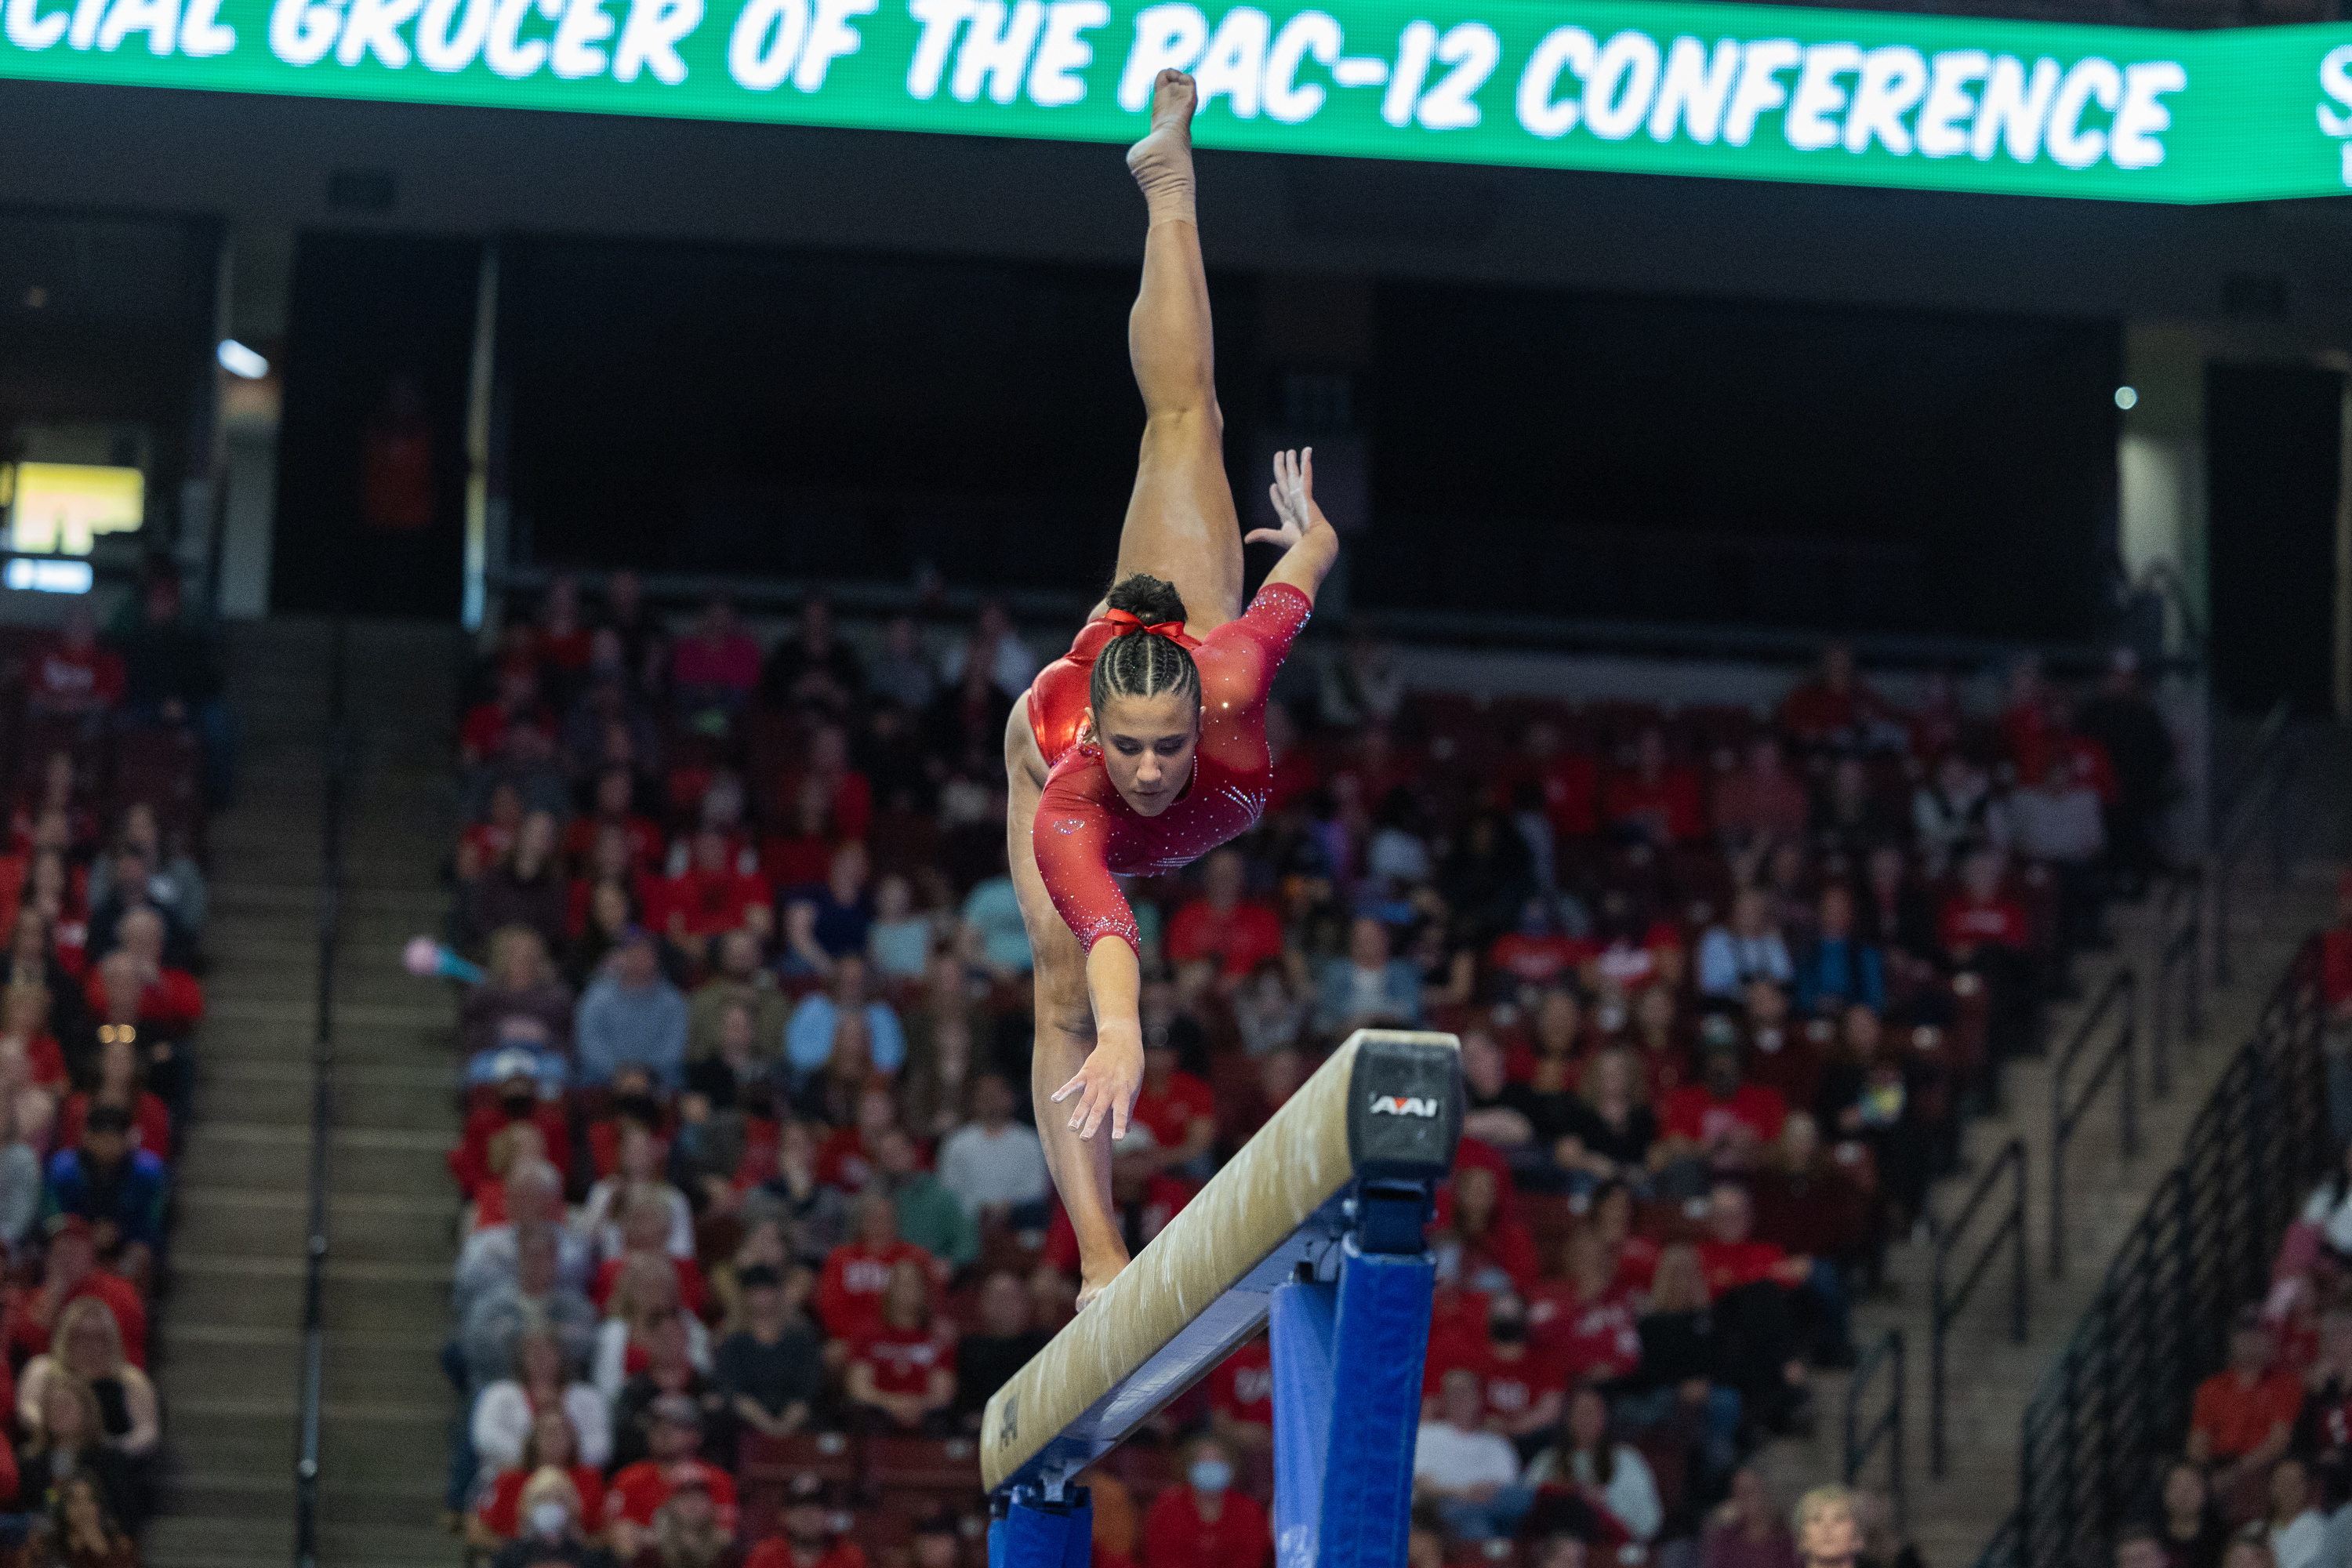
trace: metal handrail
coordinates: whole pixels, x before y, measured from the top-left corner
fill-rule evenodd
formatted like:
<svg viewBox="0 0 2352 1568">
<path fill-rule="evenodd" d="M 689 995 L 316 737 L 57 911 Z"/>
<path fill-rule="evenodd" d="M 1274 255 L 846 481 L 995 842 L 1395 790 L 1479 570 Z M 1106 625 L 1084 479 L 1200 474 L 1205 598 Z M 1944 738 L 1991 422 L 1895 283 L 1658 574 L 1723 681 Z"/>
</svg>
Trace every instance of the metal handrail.
<svg viewBox="0 0 2352 1568">
<path fill-rule="evenodd" d="M 2231 904 L 2241 856 L 2266 815 L 2256 806 L 2266 806 L 2272 832 L 2273 881 L 2279 879 L 2284 851 L 2282 816 L 2276 809 L 2300 755 L 2288 723 L 2292 704 L 2283 697 L 2265 717 L 2227 790 L 2216 795 L 2212 882 L 2214 910 L 2214 971 L 2216 985 L 2227 986 L 2235 981 L 2231 947 Z"/>
<path fill-rule="evenodd" d="M 2202 956 L 2204 879 L 2200 871 L 2190 868 L 2167 878 L 2158 901 L 2150 1006 L 2150 1079 L 2153 1095 L 2161 1100 L 2170 1093 L 2172 1048 L 2176 1027 L 2174 1003 L 2177 989 L 2179 1004 L 2179 1023 L 2189 1043 L 2201 1042 L 2204 1034 Z M 2176 923 L 2176 914 L 2184 908 L 2187 914 Z"/>
<path fill-rule="evenodd" d="M 1931 1476 L 1941 1479 L 1947 1469 L 1946 1415 L 1947 1342 L 1951 1325 L 1970 1300 L 2004 1241 L 2011 1247 L 2011 1335 L 2016 1343 L 2025 1344 L 2028 1335 L 2030 1268 L 2027 1258 L 2027 1150 L 2022 1139 L 2011 1139 L 1979 1179 L 1954 1222 L 1943 1229 L 1933 1261 L 1931 1321 L 1929 1436 Z M 1984 1240 L 1956 1289 L 1948 1287 L 1950 1262 L 1991 1193 L 2006 1175 L 2011 1187 L 2000 1221 Z"/>
<path fill-rule="evenodd" d="M 1851 1487 L 1883 1446 L 1887 1453 L 1888 1489 L 1898 1535 L 1907 1529 L 1907 1487 L 1905 1429 L 1907 1376 L 1905 1336 L 1899 1328 L 1890 1328 L 1858 1361 L 1848 1385 L 1844 1403 L 1843 1463 L 1844 1483 Z M 1864 1397 L 1882 1365 L 1891 1369 L 1886 1407 L 1864 1431 L 1860 1414 Z"/>
<path fill-rule="evenodd" d="M 328 1245 L 328 1180 L 333 1115 L 334 1024 L 334 977 L 341 936 L 341 839 L 349 753 L 347 725 L 347 620 L 339 613 L 333 625 L 330 659 L 328 722 L 323 735 L 322 860 L 318 909 L 318 972 L 311 1114 L 312 1122 L 303 1301 L 298 1454 L 295 1471 L 295 1568 L 314 1568 L 318 1555 L 318 1506 L 323 1367 L 323 1289 Z"/>
<path fill-rule="evenodd" d="M 2116 972 L 2053 1058 L 2051 1076 L 2052 1118 L 2049 1194 L 2050 1223 L 2050 1275 L 2055 1279 L 2063 1275 L 2065 1263 L 2066 1200 L 2065 1172 L 2067 1147 L 2109 1076 L 2120 1066 L 2119 1114 L 2122 1154 L 2126 1161 L 2137 1157 L 2139 1142 L 2137 1092 L 2138 984 L 2136 971 L 2126 968 Z M 2093 1037 L 2120 1004 L 2121 1026 L 2097 1061 L 2078 1098 L 2069 1104 L 2067 1082 L 2077 1060 L 2089 1049 Z"/>
</svg>

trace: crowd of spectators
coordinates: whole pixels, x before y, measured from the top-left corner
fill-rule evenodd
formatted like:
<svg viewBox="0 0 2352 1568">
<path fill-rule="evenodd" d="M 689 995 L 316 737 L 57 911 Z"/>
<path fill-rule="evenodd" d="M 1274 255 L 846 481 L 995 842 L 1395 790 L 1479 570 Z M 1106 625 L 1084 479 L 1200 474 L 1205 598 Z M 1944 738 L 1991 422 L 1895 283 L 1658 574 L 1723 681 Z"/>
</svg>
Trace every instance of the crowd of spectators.
<svg viewBox="0 0 2352 1568">
<path fill-rule="evenodd" d="M 1258 829 L 1181 873 L 1129 887 L 1143 941 L 1146 1079 L 1112 1180 L 1129 1246 L 1144 1246 L 1353 1028 L 1411 1024 L 1458 1034 L 1469 1088 L 1467 1136 L 1433 1222 L 1440 1269 L 1418 1458 L 1416 1561 L 1514 1552 L 1549 1564 L 1602 1547 L 1724 1565 L 1793 1562 L 1789 1534 L 1745 1458 L 1763 1436 L 1811 1425 L 1812 1371 L 1850 1360 L 1849 1301 L 1926 1222 L 1925 1193 L 2000 1055 L 2028 1047 L 2074 948 L 2101 941 L 2103 902 L 2154 872 L 2170 744 L 2127 659 L 2082 705 L 2021 662 L 1999 717 L 1963 714 L 1945 683 L 1907 711 L 1879 697 L 1838 647 L 1773 710 L 1469 699 L 1407 689 L 1391 652 L 1359 634 L 1294 656 L 1267 715 L 1273 798 Z M 466 1129 L 449 1162 L 467 1202 L 446 1369 L 467 1400 L 448 1482 L 451 1519 L 506 1568 L 617 1561 L 772 1568 L 974 1562 L 975 1432 L 984 1401 L 1074 1310 L 1076 1250 L 1029 1124 L 1030 952 L 1005 859 L 1003 732 L 1041 656 L 997 605 L 961 630 L 907 613 L 854 641 L 818 595 L 764 648 L 722 597 L 671 630 L 624 572 L 591 604 L 562 576 L 496 638 L 464 717 L 452 941 L 484 969 L 462 1002 Z M 1268 1553 L 1272 1384 L 1260 1339 L 1092 1474 L 1099 1563 L 1255 1565 Z"/>
<path fill-rule="evenodd" d="M 140 1530 L 153 1503 L 163 1413 L 147 1371 L 160 1288 L 169 1269 L 172 1165 L 185 1130 L 198 1032 L 205 1012 L 202 960 L 208 889 L 201 863 L 207 806 L 223 801 L 232 782 L 227 714 L 211 634 L 183 616 L 176 574 L 152 562 L 104 635 L 85 605 L 75 605 L 55 630 L 11 633 L 0 649 L 0 752 L 17 760 L 0 865 L 0 1550 L 24 1564 L 136 1568 Z"/>
</svg>

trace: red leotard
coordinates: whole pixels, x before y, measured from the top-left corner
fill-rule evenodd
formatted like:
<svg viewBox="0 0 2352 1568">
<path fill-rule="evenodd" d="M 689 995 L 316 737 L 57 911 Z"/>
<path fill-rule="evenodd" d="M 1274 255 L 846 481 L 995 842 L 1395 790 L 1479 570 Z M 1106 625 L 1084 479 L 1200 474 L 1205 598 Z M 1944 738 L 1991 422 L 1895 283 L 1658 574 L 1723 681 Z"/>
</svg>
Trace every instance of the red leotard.
<svg viewBox="0 0 2352 1568">
<path fill-rule="evenodd" d="M 1113 877 L 1175 869 L 1239 836 L 1257 821 L 1268 799 L 1272 769 L 1265 740 L 1265 707 L 1276 672 L 1312 607 L 1307 594 L 1286 584 L 1267 584 L 1244 613 L 1198 641 L 1179 638 L 1192 651 L 1202 679 L 1202 721 L 1192 778 L 1176 801 L 1157 817 L 1144 818 L 1126 805 L 1108 778 L 1097 744 L 1079 742 L 1094 659 L 1118 630 L 1107 618 L 1088 622 L 1066 655 L 1039 673 L 1027 697 L 1030 723 L 1050 769 L 1032 829 L 1039 872 L 1057 910 L 1087 951 L 1102 937 L 1117 935 L 1139 952 L 1139 938 L 1130 908 Z"/>
</svg>

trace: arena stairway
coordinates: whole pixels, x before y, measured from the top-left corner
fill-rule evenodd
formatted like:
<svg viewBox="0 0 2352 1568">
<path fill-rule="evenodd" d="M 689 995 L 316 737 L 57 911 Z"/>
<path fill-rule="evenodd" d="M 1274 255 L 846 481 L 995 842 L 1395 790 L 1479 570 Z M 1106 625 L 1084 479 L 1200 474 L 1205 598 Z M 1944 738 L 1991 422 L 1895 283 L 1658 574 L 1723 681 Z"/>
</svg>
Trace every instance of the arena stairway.
<svg viewBox="0 0 2352 1568">
<path fill-rule="evenodd" d="M 182 1175 L 171 1294 L 162 1311 L 160 1376 L 173 1479 L 146 1551 L 156 1568 L 282 1566 L 291 1556 L 314 1034 L 330 633 L 322 622 L 240 625 L 230 637 L 231 683 L 244 724 L 245 763 L 237 805 L 214 820 L 208 1017 L 198 1045 L 201 1074 Z M 455 1134 L 448 998 L 401 972 L 400 946 L 410 934 L 437 930 L 447 905 L 436 868 L 457 817 L 449 765 L 462 645 L 452 628 L 361 624 L 350 638 L 351 776 L 344 836 L 342 948 L 334 977 L 336 1065 L 326 1285 L 320 1561 L 331 1564 L 448 1564 L 457 1544 L 436 1529 L 453 1400 L 435 1364 L 446 1325 L 452 1204 L 442 1155 Z"/>
<path fill-rule="evenodd" d="M 1866 1348 L 1890 1328 L 1901 1329 L 1908 1348 L 1906 1424 L 1911 1536 L 1930 1568 L 1969 1568 L 2016 1501 L 2021 1417 L 2038 1382 L 2097 1292 L 2109 1262 L 2184 1144 L 2188 1129 L 2305 936 L 2333 919 L 2339 862 L 2314 858 L 2296 862 L 2274 887 L 2265 868 L 2249 867 L 2240 877 L 2231 925 L 2235 984 L 2206 994 L 2206 1029 L 2200 1043 L 2183 1045 L 2176 1030 L 2171 1093 L 2160 1101 L 2148 1095 L 2145 1071 L 2158 919 L 2157 899 L 2110 909 L 2111 950 L 2077 958 L 2080 1000 L 2053 1006 L 2047 1039 L 2063 1043 L 2117 966 L 2136 966 L 2142 980 L 2141 1153 L 2123 1159 L 2112 1078 L 2068 1146 L 2067 1272 L 2056 1281 L 2049 1274 L 2050 1056 L 2014 1058 L 2004 1068 L 2000 1108 L 1968 1128 L 1962 1173 L 1937 1183 L 1930 1202 L 1937 1216 L 1952 1217 L 1983 1170 L 2014 1137 L 2029 1149 L 2028 1217 L 2031 1316 L 2028 1343 L 2021 1348 L 2008 1337 L 2009 1264 L 1997 1262 L 1952 1330 L 1948 1350 L 1948 1473 L 1941 1481 L 1928 1479 L 1932 1244 L 1898 1244 L 1889 1250 L 1885 1296 L 1856 1304 L 1855 1342 Z M 1847 1373 L 1817 1373 L 1818 1429 L 1811 1439 L 1774 1442 L 1759 1461 L 1783 1500 L 1840 1474 Z M 1885 1407 L 1884 1372 L 1862 1409 L 1865 1425 Z M 1975 1224 L 1979 1234 L 2000 1218 L 1998 1194 Z M 1884 1489 L 1884 1459 L 1866 1469 L 1860 1482 Z M 2093 1062 L 2087 1055 L 2069 1081 L 2079 1087 Z M 1952 1267 L 1964 1269 L 1975 1250 L 1964 1246 Z"/>
</svg>

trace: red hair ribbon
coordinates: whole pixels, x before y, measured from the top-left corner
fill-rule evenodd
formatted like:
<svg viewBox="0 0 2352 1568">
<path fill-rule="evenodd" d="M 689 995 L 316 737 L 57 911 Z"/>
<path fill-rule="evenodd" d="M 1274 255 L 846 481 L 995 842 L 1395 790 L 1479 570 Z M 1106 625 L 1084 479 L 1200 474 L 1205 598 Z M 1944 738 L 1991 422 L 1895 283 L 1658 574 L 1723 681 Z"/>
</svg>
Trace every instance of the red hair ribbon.
<svg viewBox="0 0 2352 1568">
<path fill-rule="evenodd" d="M 1139 633 L 1160 637 L 1181 642 L 1185 624 L 1181 620 L 1153 623 L 1144 623 L 1131 612 L 1113 607 L 1108 611 L 1104 618 L 1115 626 L 1114 637 L 1123 637 Z"/>
</svg>

